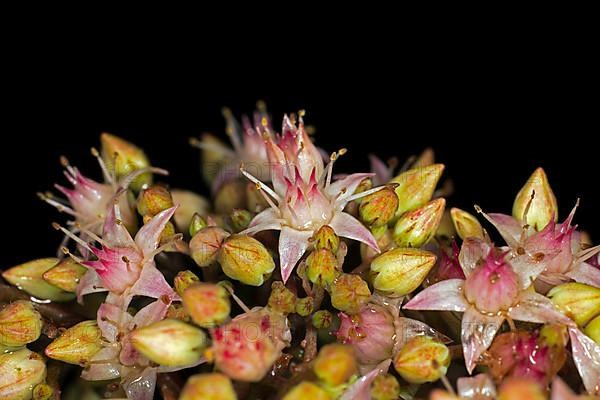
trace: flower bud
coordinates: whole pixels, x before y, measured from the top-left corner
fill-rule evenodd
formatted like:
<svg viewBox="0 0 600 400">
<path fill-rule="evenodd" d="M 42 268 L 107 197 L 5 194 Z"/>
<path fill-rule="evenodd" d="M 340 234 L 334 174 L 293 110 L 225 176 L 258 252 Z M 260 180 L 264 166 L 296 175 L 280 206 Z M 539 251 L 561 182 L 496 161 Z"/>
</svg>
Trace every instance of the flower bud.
<svg viewBox="0 0 600 400">
<path fill-rule="evenodd" d="M 246 191 L 246 183 L 240 180 L 233 180 L 223 184 L 218 191 L 214 199 L 215 212 L 221 214 L 230 214 L 235 209 L 244 209 L 246 206 L 246 199 L 245 195 Z"/>
<path fill-rule="evenodd" d="M 174 206 L 174 203 L 170 192 L 164 185 L 153 185 L 141 191 L 138 198 L 137 207 L 139 213 L 143 216 L 148 216 L 152 217 L 165 210 Z"/>
<path fill-rule="evenodd" d="M 203 328 L 207 328 L 217 326 L 224 322 L 229 316 L 231 309 L 228 292 L 223 286 L 209 283 L 196 283 L 185 290 L 182 295 L 182 298 L 185 309 L 195 323 Z"/>
<path fill-rule="evenodd" d="M 317 329 L 328 329 L 331 325 L 333 320 L 333 316 L 330 311 L 324 310 L 319 310 L 313 314 L 312 319 L 312 325 Z"/>
<path fill-rule="evenodd" d="M 389 374 L 381 374 L 376 377 L 372 384 L 371 391 L 371 400 L 395 400 L 400 398 L 400 385 L 397 380 L 393 375 Z"/>
<path fill-rule="evenodd" d="M 403 379 L 410 383 L 417 384 L 421 384 L 427 382 L 433 382 L 445 375 L 451 360 L 449 349 L 442 343 L 436 341 L 428 336 L 422 335 L 410 339 L 399 351 L 394 360 L 394 367 Z"/>
<path fill-rule="evenodd" d="M 600 314 L 600 289 L 589 285 L 574 282 L 559 285 L 553 288 L 548 292 L 548 296 L 561 310 L 565 314 L 576 322 L 578 326 L 583 327 L 594 318 Z"/>
<path fill-rule="evenodd" d="M 304 381 L 297 385 L 288 392 L 283 398 L 283 400 L 304 400 L 308 399 L 313 400 L 330 400 L 331 398 L 326 391 L 315 384 L 311 382 Z"/>
<path fill-rule="evenodd" d="M 370 269 L 373 275 L 373 286 L 377 291 L 394 296 L 403 296 L 410 293 L 419 287 L 429 272 L 436 262 L 436 256 L 432 253 L 423 250 L 410 248 L 395 248 L 375 258 L 371 263 Z"/>
<path fill-rule="evenodd" d="M 201 330 L 178 320 L 166 319 L 138 329 L 133 332 L 130 339 L 135 349 L 152 361 L 158 364 L 168 366 L 182 366 L 192 364 L 200 360 L 207 345 L 207 335 Z"/>
<path fill-rule="evenodd" d="M 190 254 L 198 266 L 202 267 L 206 267 L 216 262 L 219 251 L 224 241 L 230 234 L 221 228 L 217 227 L 207 227 L 197 232 L 191 239 L 189 244 L 190 250 Z"/>
<path fill-rule="evenodd" d="M 46 366 L 41 356 L 25 348 L 4 354 L 0 354 L 0 398 L 19 400 L 32 398 L 33 393 L 33 388 L 44 380 L 46 376 Z"/>
<path fill-rule="evenodd" d="M 401 217 L 396 223 L 393 234 L 394 241 L 400 246 L 407 247 L 419 247 L 428 242 L 436 232 L 444 212 L 445 202 L 444 198 L 439 198 L 430 202 L 423 206 L 407 213 Z"/>
<path fill-rule="evenodd" d="M 588 336 L 598 344 L 600 345 L 600 315 L 591 320 L 584 329 L 584 333 Z"/>
<path fill-rule="evenodd" d="M 242 209 L 234 209 L 230 216 L 232 226 L 235 232 L 240 232 L 247 228 L 255 215 L 246 210 Z"/>
<path fill-rule="evenodd" d="M 189 287 L 195 284 L 200 282 L 200 278 L 190 270 L 179 271 L 174 280 L 174 286 L 177 293 L 181 296 L 183 296 L 184 291 Z"/>
<path fill-rule="evenodd" d="M 464 240 L 468 237 L 474 237 L 482 239 L 485 239 L 485 234 L 483 228 L 475 216 L 469 213 L 458 208 L 451 208 L 451 215 L 452 221 L 457 232 L 460 238 Z"/>
<path fill-rule="evenodd" d="M 71 258 L 68 257 L 63 259 L 56 265 L 45 272 L 42 276 L 45 281 L 63 290 L 66 292 L 75 293 L 80 280 L 87 271 L 87 268 L 78 263 Z"/>
<path fill-rule="evenodd" d="M 210 204 L 208 200 L 202 196 L 190 191 L 178 189 L 171 189 L 171 196 L 174 204 L 179 206 L 176 210 L 173 218 L 177 227 L 180 232 L 185 232 L 191 224 L 192 219 L 195 214 L 206 215 L 210 209 Z"/>
<path fill-rule="evenodd" d="M 43 383 L 36 385 L 33 389 L 32 396 L 32 400 L 48 400 L 56 398 L 54 389 L 49 385 L 44 383 Z"/>
<path fill-rule="evenodd" d="M 513 377 L 511 378 L 507 378 L 502 384 L 499 390 L 498 396 L 498 400 L 513 400 L 517 399 L 538 400 L 545 400 L 546 396 L 542 388 L 537 381 L 531 378 L 517 377 Z"/>
<path fill-rule="evenodd" d="M 269 275 L 275 268 L 275 263 L 270 253 L 261 242 L 247 235 L 235 235 L 227 238 L 224 242 L 218 254 L 218 260 L 225 274 L 229 277 L 251 286 L 259 286 L 263 284 L 266 275 Z"/>
<path fill-rule="evenodd" d="M 391 358 L 395 342 L 394 338 L 395 332 L 394 318 L 384 307 L 374 304 L 367 304 L 361 309 L 359 313 L 350 316 L 343 313 L 339 313 L 340 321 L 340 326 L 336 334 L 338 340 L 353 347 L 358 361 L 362 365 L 374 365 L 388 358 Z"/>
<path fill-rule="evenodd" d="M 285 285 L 280 281 L 274 281 L 271 286 L 271 292 L 270 296 L 268 300 L 268 306 L 274 311 L 280 312 L 286 314 L 293 313 L 295 310 L 297 298 L 295 294 L 285 287 Z"/>
<path fill-rule="evenodd" d="M 204 373 L 191 376 L 187 381 L 180 395 L 179 400 L 195 400 L 199 399 L 206 400 L 236 400 L 237 396 L 230 379 L 225 375 L 218 373 Z"/>
<path fill-rule="evenodd" d="M 295 310 L 296 313 L 303 317 L 306 317 L 310 315 L 314 310 L 314 298 L 309 296 L 308 297 L 302 298 L 297 300 Z"/>
<path fill-rule="evenodd" d="M 380 226 L 385 225 L 395 216 L 398 206 L 398 198 L 392 186 L 387 186 L 382 189 L 364 197 L 361 202 L 359 208 L 359 214 L 361 219 L 366 225 L 373 226 Z"/>
<path fill-rule="evenodd" d="M 40 314 L 34 309 L 33 305 L 30 301 L 20 300 L 9 304 L 0 311 L 0 344 L 10 347 L 22 346 L 28 343 L 36 341 L 39 337 L 41 333 L 42 321 Z"/>
<path fill-rule="evenodd" d="M 327 249 L 331 251 L 336 254 L 338 250 L 340 241 L 334 230 L 328 225 L 323 225 L 314 235 L 314 240 L 313 245 L 316 250 Z"/>
<path fill-rule="evenodd" d="M 66 292 L 55 286 L 47 282 L 43 278 L 43 274 L 59 262 L 57 258 L 41 258 L 11 268 L 2 272 L 2 277 L 7 281 L 13 285 L 35 297 L 41 299 L 45 299 L 58 302 L 71 300 L 75 298 L 74 294 Z"/>
<path fill-rule="evenodd" d="M 347 346 L 342 344 L 332 343 L 321 348 L 314 362 L 313 369 L 316 376 L 321 380 L 328 385 L 335 386 L 345 383 L 354 375 L 358 373 L 358 367 L 354 352 L 351 346 Z"/>
<path fill-rule="evenodd" d="M 553 218 L 555 221 L 558 217 L 558 210 L 556 198 L 551 188 L 544 170 L 538 167 L 518 193 L 513 204 L 513 217 L 520 221 L 524 221 L 526 216 L 527 224 L 539 231 L 543 229 Z"/>
<path fill-rule="evenodd" d="M 203 229 L 207 227 L 208 225 L 205 219 L 199 215 L 200 214 L 195 213 L 192 218 L 190 222 L 188 230 L 191 237 L 193 237 L 198 232 Z"/>
<path fill-rule="evenodd" d="M 539 333 L 539 340 L 542 345 L 552 347 L 563 348 L 567 345 L 569 337 L 566 325 L 558 324 L 547 324 L 542 326 Z"/>
<path fill-rule="evenodd" d="M 89 362 L 96 353 L 102 349 L 102 333 L 95 320 L 90 320 L 81 322 L 66 330 L 62 334 L 46 347 L 45 352 L 47 357 L 67 363 L 84 366 Z"/>
<path fill-rule="evenodd" d="M 101 142 L 101 149 L 102 157 L 109 170 L 114 170 L 118 179 L 120 179 L 140 169 L 149 167 L 150 163 L 143 150 L 135 145 L 116 136 L 107 133 L 103 133 L 100 138 Z M 152 183 L 152 173 L 145 173 L 135 178 L 129 187 L 136 192 L 142 189 L 143 187 Z"/>
<path fill-rule="evenodd" d="M 423 206 L 431 199 L 432 195 L 444 169 L 444 164 L 434 164 L 424 167 L 414 168 L 404 172 L 392 179 L 391 183 L 397 183 L 398 185 L 395 190 L 399 200 L 399 204 L 396 213 L 396 218 L 407 212 Z"/>
<path fill-rule="evenodd" d="M 338 268 L 338 261 L 334 253 L 330 250 L 326 248 L 321 248 L 323 249 L 316 250 L 310 253 L 306 260 L 307 270 L 307 278 L 313 283 L 323 287 L 330 285 L 333 281 L 341 272 Z"/>
<path fill-rule="evenodd" d="M 370 263 L 373 259 L 381 253 L 395 246 L 392 235 L 391 229 L 387 228 L 389 227 L 385 225 L 383 226 L 371 228 L 371 232 L 376 240 L 378 246 L 380 250 L 379 252 L 364 243 L 360 243 L 360 248 L 361 260 L 366 263 Z"/>
<path fill-rule="evenodd" d="M 348 274 L 344 273 L 336 278 L 332 283 L 330 287 L 330 294 L 332 305 L 339 310 L 351 314 L 357 313 L 363 305 L 367 302 L 371 295 L 368 285 L 361 277 L 355 274 Z"/>
</svg>

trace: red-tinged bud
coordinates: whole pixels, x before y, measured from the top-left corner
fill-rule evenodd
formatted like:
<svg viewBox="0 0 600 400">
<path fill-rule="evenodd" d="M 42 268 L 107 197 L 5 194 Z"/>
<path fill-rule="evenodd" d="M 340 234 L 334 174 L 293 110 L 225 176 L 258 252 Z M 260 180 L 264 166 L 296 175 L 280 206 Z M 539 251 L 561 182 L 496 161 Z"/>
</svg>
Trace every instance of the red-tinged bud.
<svg viewBox="0 0 600 400">
<path fill-rule="evenodd" d="M 514 400 L 518 399 L 537 400 L 545 400 L 546 396 L 544 390 L 536 380 L 531 378 L 517 377 L 509 378 L 503 382 L 499 390 L 498 396 L 498 400 Z"/>
<path fill-rule="evenodd" d="M 549 222 L 558 218 L 558 210 L 556 198 L 549 184 L 546 174 L 542 168 L 537 168 L 516 196 L 513 207 L 513 217 L 520 221 L 527 221 L 527 224 L 539 231 L 545 228 Z"/>
<path fill-rule="evenodd" d="M 306 260 L 307 271 L 306 269 L 308 279 L 313 283 L 323 287 L 329 286 L 333 281 L 341 272 L 338 267 L 338 259 L 332 251 L 326 248 L 321 248 L 310 253 Z"/>
<path fill-rule="evenodd" d="M 371 391 L 371 396 L 372 400 L 395 400 L 400 398 L 400 385 L 397 379 L 393 375 L 389 374 L 383 374 L 376 377 L 372 384 Z"/>
<path fill-rule="evenodd" d="M 425 205 L 431 198 L 438 182 L 444 169 L 444 164 L 435 164 L 424 167 L 414 168 L 404 172 L 391 180 L 399 185 L 394 189 L 399 199 L 399 205 L 396 213 L 396 217 Z"/>
<path fill-rule="evenodd" d="M 0 344 L 9 347 L 14 347 L 21 346 L 36 341 L 39 337 L 41 333 L 42 321 L 40 314 L 34 309 L 33 305 L 30 301 L 20 300 L 9 304 L 0 310 Z"/>
<path fill-rule="evenodd" d="M 190 254 L 198 266 L 202 267 L 206 267 L 216 262 L 219 251 L 224 241 L 230 234 L 221 228 L 217 227 L 207 227 L 197 232 L 191 239 L 189 244 L 190 250 Z"/>
<path fill-rule="evenodd" d="M 245 235 L 234 235 L 227 238 L 223 243 L 218 253 L 218 262 L 220 263 L 224 273 L 229 277 L 239 281 L 247 285 L 256 286 L 262 285 L 266 276 L 270 275 L 275 268 L 274 260 L 269 252 L 262 243 L 252 237 Z"/>
<path fill-rule="evenodd" d="M 237 400 L 237 395 L 229 378 L 223 374 L 217 373 L 204 373 L 189 377 L 180 395 L 179 400 Z"/>
<path fill-rule="evenodd" d="M 177 293 L 181 296 L 183 296 L 184 291 L 189 287 L 195 284 L 200 282 L 200 278 L 195 274 L 192 271 L 186 270 L 178 272 L 174 280 L 174 286 Z"/>
<path fill-rule="evenodd" d="M 330 293 L 332 305 L 338 310 L 353 314 L 359 311 L 363 305 L 367 302 L 371 295 L 368 285 L 360 276 L 353 274 L 343 274 L 334 280 L 330 287 Z"/>
<path fill-rule="evenodd" d="M 41 356 L 25 348 L 4 354 L 0 354 L 0 399 L 17 400 L 31 399 L 33 394 L 33 390 L 35 386 L 43 382 L 46 376 L 46 366 Z"/>
<path fill-rule="evenodd" d="M 116 136 L 107 133 L 103 133 L 100 138 L 101 142 L 101 149 L 102 157 L 109 170 L 114 170 L 118 180 L 138 170 L 149 167 L 150 163 L 143 150 L 135 145 Z M 152 183 L 152 173 L 144 173 L 135 179 L 130 186 L 136 192 L 140 190 L 144 187 Z"/>
<path fill-rule="evenodd" d="M 46 347 L 45 354 L 50 358 L 71 364 L 84 366 L 89 363 L 93 356 L 102 349 L 103 340 L 101 331 L 95 320 L 90 320 L 79 323 L 68 329 Z"/>
<path fill-rule="evenodd" d="M 404 214 L 396 223 L 393 234 L 394 240 L 399 246 L 406 247 L 419 247 L 427 243 L 436 232 L 444 213 L 445 205 L 445 201 L 442 197 L 430 202 L 419 208 Z"/>
<path fill-rule="evenodd" d="M 185 309 L 195 323 L 204 328 L 208 328 L 217 326 L 228 320 L 231 309 L 228 292 L 223 286 L 209 283 L 196 283 L 186 289 L 183 293 L 182 298 Z"/>
<path fill-rule="evenodd" d="M 65 291 L 66 292 L 75 293 L 80 280 L 87 271 L 87 269 L 83 266 L 69 257 L 62 260 L 56 265 L 43 274 L 43 279 L 47 282 Z"/>
<path fill-rule="evenodd" d="M 394 188 L 390 186 L 387 186 L 382 189 L 364 197 L 361 202 L 359 208 L 359 214 L 362 221 L 369 226 L 380 226 L 385 225 L 395 216 L 398 206 L 398 198 L 394 192 Z"/>
<path fill-rule="evenodd" d="M 450 351 L 445 345 L 427 336 L 415 336 L 403 346 L 394 359 L 394 367 L 401 377 L 410 383 L 417 384 L 428 382 L 433 382 L 445 375 L 451 360 Z"/>
</svg>

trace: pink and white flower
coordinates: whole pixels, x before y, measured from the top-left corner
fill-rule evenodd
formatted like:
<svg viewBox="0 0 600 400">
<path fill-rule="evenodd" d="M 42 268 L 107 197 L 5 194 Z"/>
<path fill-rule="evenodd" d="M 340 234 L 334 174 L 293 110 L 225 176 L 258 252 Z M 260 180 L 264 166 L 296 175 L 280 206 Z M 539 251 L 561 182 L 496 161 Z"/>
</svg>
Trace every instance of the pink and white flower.
<svg viewBox="0 0 600 400">
<path fill-rule="evenodd" d="M 271 207 L 258 214 L 252 221 L 248 229 L 241 233 L 252 234 L 265 230 L 280 230 L 279 249 L 282 279 L 286 282 L 293 269 L 310 245 L 309 240 L 322 225 L 330 225 L 339 236 L 361 241 L 379 252 L 376 240 L 367 228 L 355 218 L 343 210 L 347 203 L 376 191 L 379 187 L 359 194 L 353 194 L 362 180 L 373 175 L 368 173 L 353 174 L 332 183 L 332 167 L 339 154 L 343 154 L 345 150 L 332 154 L 329 164 L 325 168 L 320 152 L 309 139 L 301 116 L 297 127 L 286 115 L 283 124 L 283 134 L 278 138 L 278 143 L 269 135 L 264 136 L 272 174 L 273 190 L 243 168 L 242 173 L 258 186 Z"/>
</svg>

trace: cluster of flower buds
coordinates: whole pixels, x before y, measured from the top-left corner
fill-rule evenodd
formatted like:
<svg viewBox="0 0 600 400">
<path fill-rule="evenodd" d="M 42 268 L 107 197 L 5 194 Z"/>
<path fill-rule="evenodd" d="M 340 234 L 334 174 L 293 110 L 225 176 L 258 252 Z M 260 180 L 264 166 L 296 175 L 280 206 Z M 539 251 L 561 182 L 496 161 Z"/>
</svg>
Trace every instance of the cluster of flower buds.
<svg viewBox="0 0 600 400">
<path fill-rule="evenodd" d="M 339 176 L 333 167 L 346 148 L 328 154 L 314 144 L 302 112 L 285 116 L 278 134 L 262 102 L 252 117 L 237 121 L 228 109 L 224 113 L 231 148 L 209 133 L 190 142 L 202 151 L 204 177 L 211 190 L 209 197 L 167 185 L 166 171 L 152 166 L 143 149 L 114 135 L 101 134 L 101 151 L 91 150 L 101 169 L 102 180 L 87 178 L 64 157 L 60 159 L 72 188 L 55 185 L 64 198 L 48 192 L 38 196 L 71 219 L 52 226 L 64 236 L 57 257 L 40 258 L 3 270 L 0 285 L 0 399 L 51 400 L 62 398 L 194 399 L 375 400 L 416 399 L 450 400 L 539 399 L 566 400 L 578 398 L 574 391 L 600 396 L 600 248 L 573 224 L 576 208 L 560 223 L 557 202 L 543 168 L 537 169 L 517 194 L 510 216 L 445 206 L 452 189 L 449 179 L 437 189 L 444 169 L 429 148 L 396 171 L 397 161 L 386 163 L 371 155 L 372 172 Z M 495 243 L 486 219 L 506 243 Z"/>
</svg>

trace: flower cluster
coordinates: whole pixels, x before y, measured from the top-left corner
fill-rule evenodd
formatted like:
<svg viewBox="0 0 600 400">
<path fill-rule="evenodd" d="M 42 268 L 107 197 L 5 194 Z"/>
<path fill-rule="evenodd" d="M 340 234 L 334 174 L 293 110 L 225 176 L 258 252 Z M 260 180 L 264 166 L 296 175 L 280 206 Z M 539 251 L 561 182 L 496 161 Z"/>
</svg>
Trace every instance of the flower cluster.
<svg viewBox="0 0 600 400">
<path fill-rule="evenodd" d="M 38 196 L 71 218 L 52 225 L 63 237 L 57 257 L 37 259 L 3 270 L 0 286 L 0 397 L 8 399 L 111 398 L 147 399 L 246 399 L 382 400 L 428 398 L 435 399 L 572 399 L 600 395 L 600 251 L 574 223 L 576 208 L 560 223 L 556 199 L 543 169 L 537 169 L 516 196 L 511 215 L 486 213 L 477 205 L 475 215 L 458 208 L 445 209 L 452 188 L 449 180 L 438 188 L 445 165 L 436 163 L 431 148 L 410 159 L 396 172 L 398 163 L 371 156 L 372 172 L 336 175 L 333 167 L 346 148 L 328 154 L 314 144 L 302 112 L 284 116 L 281 131 L 277 132 L 262 102 L 252 117 L 238 122 L 229 110 L 224 111 L 231 148 L 209 133 L 190 142 L 202 150 L 203 174 L 210 187 L 210 197 L 167 186 L 165 170 L 154 167 L 140 147 L 112 135 L 101 134 L 101 151 L 93 150 L 104 179 L 100 182 L 85 176 L 62 156 L 61 160 L 72 188 L 56 185 L 63 198 L 48 192 Z M 480 221 L 488 221 L 499 233 L 489 232 Z"/>
</svg>

